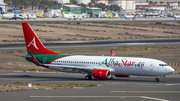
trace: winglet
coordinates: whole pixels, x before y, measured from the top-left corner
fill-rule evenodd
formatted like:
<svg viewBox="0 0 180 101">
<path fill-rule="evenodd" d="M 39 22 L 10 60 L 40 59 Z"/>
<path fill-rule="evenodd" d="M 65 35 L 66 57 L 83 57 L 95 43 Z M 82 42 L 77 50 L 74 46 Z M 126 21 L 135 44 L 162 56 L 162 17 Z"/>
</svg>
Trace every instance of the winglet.
<svg viewBox="0 0 180 101">
<path fill-rule="evenodd" d="M 111 53 L 111 56 L 114 57 L 115 57 L 115 55 L 113 51 L 111 50 L 110 49 Z"/>
<path fill-rule="evenodd" d="M 37 61 L 36 57 L 33 56 L 31 52 L 30 54 L 33 60 L 34 64 L 38 65 L 42 65 Z"/>
</svg>

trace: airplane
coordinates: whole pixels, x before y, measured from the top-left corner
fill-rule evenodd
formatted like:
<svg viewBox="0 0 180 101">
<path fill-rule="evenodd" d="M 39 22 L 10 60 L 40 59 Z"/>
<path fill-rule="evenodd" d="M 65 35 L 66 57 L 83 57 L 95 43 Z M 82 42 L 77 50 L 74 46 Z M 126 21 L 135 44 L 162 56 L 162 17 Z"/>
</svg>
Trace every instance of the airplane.
<svg viewBox="0 0 180 101">
<path fill-rule="evenodd" d="M 36 19 L 36 15 L 32 14 L 22 14 L 24 18 L 29 20 L 30 19 L 34 19 L 35 20 Z"/>
<path fill-rule="evenodd" d="M 44 15 L 42 14 L 37 14 L 35 15 L 39 18 L 44 18 Z"/>
<path fill-rule="evenodd" d="M 4 13 L 2 13 L 2 19 L 9 19 L 9 20 L 13 19 L 17 20 L 18 19 L 22 19 L 23 21 L 24 17 L 16 11 L 15 7 L 13 7 L 14 14 L 12 13 L 8 14 Z"/>
<path fill-rule="evenodd" d="M 34 19 L 35 20 L 36 19 L 36 15 L 32 14 L 20 14 L 24 19 Z M 13 7 L 14 13 L 15 14 L 19 14 L 17 11 L 15 7 Z"/>
<path fill-rule="evenodd" d="M 176 19 L 174 20 L 179 19 L 180 19 L 180 15 L 177 15 L 173 14 L 173 17 Z"/>
<path fill-rule="evenodd" d="M 134 21 L 135 17 L 134 15 L 127 15 L 124 13 L 123 12 L 123 17 L 127 19 L 125 20 L 129 19 L 133 19 Z"/>
<path fill-rule="evenodd" d="M 73 14 L 64 14 L 66 13 L 63 14 L 65 19 L 66 17 L 68 20 L 73 19 L 74 20 L 78 19 L 81 20 L 82 18 L 82 16 L 81 15 Z"/>
<path fill-rule="evenodd" d="M 88 74 L 85 77 L 86 80 L 90 80 L 93 78 L 92 77 L 96 79 L 112 79 L 113 75 L 117 77 L 129 77 L 130 75 L 145 76 L 156 76 L 155 81 L 159 83 L 159 78 L 162 78 L 171 73 L 174 72 L 174 69 L 166 64 L 165 62 L 159 60 L 147 58 L 128 57 L 124 57 L 100 56 L 95 56 L 75 55 L 65 55 L 57 53 L 47 49 L 43 44 L 41 41 L 27 22 L 22 22 L 22 27 L 24 35 L 26 46 L 27 51 L 27 55 L 25 56 L 26 60 L 31 62 L 38 66 L 41 66 L 50 69 L 63 72 L 78 73 Z"/>
</svg>

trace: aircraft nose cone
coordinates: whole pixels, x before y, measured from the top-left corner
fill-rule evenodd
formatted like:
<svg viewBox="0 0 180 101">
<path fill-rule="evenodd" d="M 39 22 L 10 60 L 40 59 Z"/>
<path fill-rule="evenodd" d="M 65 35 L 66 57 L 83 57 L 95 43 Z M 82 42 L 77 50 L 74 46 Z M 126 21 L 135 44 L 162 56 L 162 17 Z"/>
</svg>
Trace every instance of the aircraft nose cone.
<svg viewBox="0 0 180 101">
<path fill-rule="evenodd" d="M 175 70 L 171 67 L 167 69 L 169 73 L 173 73 Z"/>
</svg>

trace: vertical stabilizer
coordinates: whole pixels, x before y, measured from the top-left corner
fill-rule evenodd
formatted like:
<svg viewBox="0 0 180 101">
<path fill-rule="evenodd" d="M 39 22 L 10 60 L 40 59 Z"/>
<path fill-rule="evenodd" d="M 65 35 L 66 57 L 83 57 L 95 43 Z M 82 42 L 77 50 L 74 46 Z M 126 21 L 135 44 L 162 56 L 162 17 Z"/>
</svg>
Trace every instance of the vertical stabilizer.
<svg viewBox="0 0 180 101">
<path fill-rule="evenodd" d="M 27 22 L 22 22 L 22 26 L 24 34 L 24 35 L 26 46 L 28 53 L 28 54 L 32 53 L 41 54 L 59 54 L 57 53 L 56 53 L 52 51 L 51 51 L 46 48 L 45 47 L 37 36 Z"/>
<path fill-rule="evenodd" d="M 125 14 L 123 12 L 123 17 L 126 18 Z"/>
<path fill-rule="evenodd" d="M 19 14 L 16 10 L 16 9 L 17 8 L 13 7 L 14 14 Z"/>
</svg>

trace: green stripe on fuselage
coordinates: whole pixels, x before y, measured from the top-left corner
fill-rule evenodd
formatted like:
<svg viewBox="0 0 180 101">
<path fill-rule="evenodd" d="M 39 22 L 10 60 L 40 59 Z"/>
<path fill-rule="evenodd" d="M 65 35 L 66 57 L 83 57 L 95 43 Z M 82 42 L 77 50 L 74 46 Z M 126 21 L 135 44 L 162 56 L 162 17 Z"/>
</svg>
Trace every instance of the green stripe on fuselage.
<svg viewBox="0 0 180 101">
<path fill-rule="evenodd" d="M 36 54 L 36 53 L 31 52 L 36 58 L 38 60 L 39 63 L 43 63 L 43 64 L 46 64 L 52 61 L 53 60 L 58 58 L 62 58 L 62 57 L 70 56 L 70 55 L 51 55 L 51 54 Z M 31 58 L 30 54 L 26 55 L 26 59 L 27 61 L 33 62 L 32 58 Z M 29 53 L 29 52 L 28 52 Z"/>
</svg>

